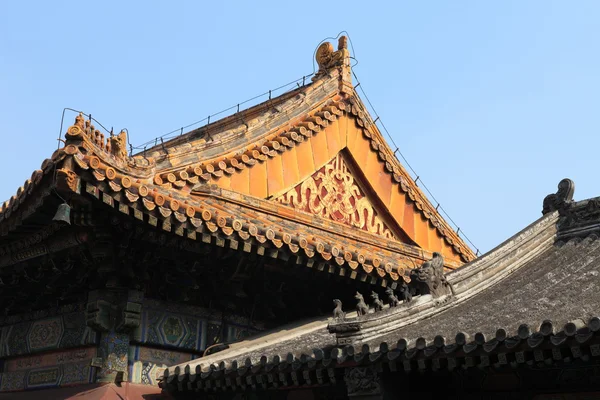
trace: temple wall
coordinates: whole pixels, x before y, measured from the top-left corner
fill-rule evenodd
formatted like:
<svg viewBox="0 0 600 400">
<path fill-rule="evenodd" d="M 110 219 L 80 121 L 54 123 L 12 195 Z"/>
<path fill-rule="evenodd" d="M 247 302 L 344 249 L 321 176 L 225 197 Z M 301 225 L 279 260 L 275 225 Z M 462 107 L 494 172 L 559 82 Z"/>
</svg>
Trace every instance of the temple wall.
<svg viewBox="0 0 600 400">
<path fill-rule="evenodd" d="M 181 304 L 143 299 L 139 326 L 129 332 L 103 331 L 90 327 L 85 304 L 72 305 L 21 315 L 0 318 L 0 391 L 11 391 L 91 383 L 105 379 L 114 379 L 115 372 L 122 371 L 130 382 L 155 385 L 164 368 L 200 357 L 206 348 L 218 342 L 232 342 L 261 331 L 262 325 L 241 317 Z"/>
<path fill-rule="evenodd" d="M 198 357 L 195 354 L 172 350 L 168 350 L 142 346 L 130 346 L 129 351 L 129 361 L 130 359 L 129 371 L 130 381 L 134 383 L 138 383 L 154 385 L 158 385 L 158 378 L 161 377 L 164 371 L 167 367 L 186 362 Z"/>
<path fill-rule="evenodd" d="M 96 356 L 96 347 L 80 348 L 15 358 L 5 361 L 3 367 L 3 372 L 0 376 L 0 391 L 9 391 L 71 385 L 89 383 L 94 381 L 94 370 L 91 366 L 92 359 Z"/>
<path fill-rule="evenodd" d="M 200 357 L 206 348 L 214 344 L 223 342 L 228 343 L 239 340 L 254 334 L 262 330 L 262 324 L 249 321 L 242 317 L 231 315 L 224 316 L 220 313 L 205 309 L 181 304 L 164 302 L 151 299 L 144 299 L 140 325 L 132 334 L 129 350 L 129 374 L 131 382 L 157 385 L 157 379 L 168 366 L 176 365 Z"/>
<path fill-rule="evenodd" d="M 96 342 L 94 330 L 87 328 L 84 310 L 70 313 L 12 324 L 0 328 L 0 357 L 5 357 L 37 353 L 50 350 L 69 348 L 92 344 Z"/>
<path fill-rule="evenodd" d="M 262 330 L 262 324 L 250 321 L 245 318 L 233 315 L 227 315 L 201 308 L 175 303 L 170 303 L 149 299 L 144 299 L 140 326 L 132 333 L 132 341 L 140 344 L 190 350 L 191 351 L 202 352 L 208 347 L 218 342 L 232 342 L 254 334 Z"/>
<path fill-rule="evenodd" d="M 87 326 L 83 304 L 77 304 L 27 314 L 5 317 L 0 320 L 0 344 L 0 391 L 8 391 L 88 383 L 94 381 L 94 370 L 91 366 L 92 359 L 96 356 L 97 333 Z"/>
</svg>

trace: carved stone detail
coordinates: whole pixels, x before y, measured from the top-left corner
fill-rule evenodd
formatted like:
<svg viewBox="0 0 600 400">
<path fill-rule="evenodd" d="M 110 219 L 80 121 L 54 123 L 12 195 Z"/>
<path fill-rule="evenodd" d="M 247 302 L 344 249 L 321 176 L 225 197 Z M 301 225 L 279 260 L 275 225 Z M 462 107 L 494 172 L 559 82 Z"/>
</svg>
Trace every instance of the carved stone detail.
<svg viewBox="0 0 600 400">
<path fill-rule="evenodd" d="M 559 237 L 565 238 L 565 232 L 567 236 L 587 235 L 594 231 L 599 231 L 596 222 L 600 220 L 600 198 L 593 198 L 588 200 L 582 201 L 567 208 L 561 210 L 561 214 L 558 224 L 560 230 Z"/>
<path fill-rule="evenodd" d="M 375 312 L 382 311 L 383 309 L 384 304 L 382 300 L 380 300 L 378 295 L 376 292 L 372 291 L 371 296 L 373 303 L 374 310 Z"/>
<path fill-rule="evenodd" d="M 363 296 L 358 292 L 356 292 L 355 297 L 357 301 L 357 315 L 360 316 L 368 314 L 369 309 L 367 305 L 364 300 Z"/>
<path fill-rule="evenodd" d="M 345 319 L 345 314 L 342 309 L 342 302 L 338 299 L 334 299 L 333 302 L 335 306 L 335 308 L 333 312 L 333 316 L 335 320 L 342 321 Z"/>
<path fill-rule="evenodd" d="M 346 369 L 344 379 L 346 384 L 348 395 L 349 397 L 370 396 L 381 395 L 381 380 L 379 375 L 373 367 L 356 367 Z"/>
<path fill-rule="evenodd" d="M 412 301 L 412 294 L 406 282 L 402 282 L 400 286 L 400 292 L 401 298 L 403 302 L 408 303 Z"/>
<path fill-rule="evenodd" d="M 398 306 L 399 302 L 399 300 L 397 296 L 395 294 L 393 290 L 389 287 L 388 287 L 385 292 L 388 297 L 388 299 L 390 307 L 394 307 Z"/>
<path fill-rule="evenodd" d="M 558 186 L 558 190 L 555 194 L 551 194 L 545 197 L 543 203 L 543 207 L 542 214 L 544 215 L 550 212 L 563 209 L 567 207 L 572 201 L 575 189 L 575 185 L 573 181 L 569 179 L 565 178 L 559 182 Z"/>
<path fill-rule="evenodd" d="M 414 290 L 419 294 L 430 294 L 435 297 L 452 294 L 453 293 L 453 289 L 451 285 L 446 279 L 443 272 L 444 260 L 441 254 L 434 251 L 432 260 L 423 263 L 421 267 L 412 270 L 410 274 L 411 281 L 410 284 L 410 288 Z"/>
<path fill-rule="evenodd" d="M 302 183 L 275 199 L 279 202 L 293 206 L 297 210 L 307 211 L 325 218 L 344 223 L 390 239 L 394 238 L 392 232 L 386 227 L 373 206 L 358 185 L 348 168 L 341 154 L 338 154 L 334 159 Z"/>
</svg>

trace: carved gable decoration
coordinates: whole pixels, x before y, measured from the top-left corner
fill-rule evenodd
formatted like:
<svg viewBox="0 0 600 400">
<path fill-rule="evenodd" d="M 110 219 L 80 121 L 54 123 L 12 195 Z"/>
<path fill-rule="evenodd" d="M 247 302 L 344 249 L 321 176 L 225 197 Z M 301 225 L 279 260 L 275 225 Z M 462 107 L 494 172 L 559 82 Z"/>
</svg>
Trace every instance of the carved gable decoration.
<svg viewBox="0 0 600 400">
<path fill-rule="evenodd" d="M 315 214 L 321 217 L 339 222 L 391 239 L 395 239 L 394 235 L 381 218 L 373 205 L 363 191 L 350 171 L 342 155 L 338 153 L 335 158 L 304 181 L 275 200 L 281 203 L 291 206 L 295 209 Z"/>
</svg>

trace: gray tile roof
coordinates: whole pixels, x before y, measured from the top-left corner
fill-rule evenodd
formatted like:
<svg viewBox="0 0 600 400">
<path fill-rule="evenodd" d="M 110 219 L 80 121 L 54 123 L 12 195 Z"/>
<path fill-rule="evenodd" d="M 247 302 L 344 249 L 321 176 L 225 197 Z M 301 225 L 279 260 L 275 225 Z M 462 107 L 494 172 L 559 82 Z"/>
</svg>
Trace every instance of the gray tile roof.
<svg viewBox="0 0 600 400">
<path fill-rule="evenodd" d="M 165 374 L 164 388 L 178 382 L 178 390 L 185 390 L 185 385 L 200 388 L 211 380 L 224 385 L 267 385 L 267 377 L 275 368 L 281 379 L 280 385 L 330 381 L 335 379 L 332 368 L 353 363 L 375 362 L 402 363 L 404 369 L 467 366 L 514 363 L 530 363 L 600 355 L 600 279 L 600 200 L 591 199 L 575 203 L 570 203 L 562 209 L 546 213 L 543 217 L 480 258 L 447 275 L 455 290 L 455 294 L 437 299 L 428 295 L 416 297 L 411 303 L 358 317 L 354 313 L 348 314 L 345 321 L 329 321 L 329 333 L 323 320 L 299 326 L 288 331 L 266 334 L 260 343 L 247 343 L 186 365 L 169 368 Z"/>
</svg>

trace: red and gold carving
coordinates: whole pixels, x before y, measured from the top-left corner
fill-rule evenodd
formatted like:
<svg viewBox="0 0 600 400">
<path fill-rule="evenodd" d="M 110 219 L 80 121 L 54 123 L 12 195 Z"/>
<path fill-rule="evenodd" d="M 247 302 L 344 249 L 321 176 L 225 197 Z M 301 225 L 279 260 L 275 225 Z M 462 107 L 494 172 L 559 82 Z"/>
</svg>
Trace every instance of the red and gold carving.
<svg viewBox="0 0 600 400">
<path fill-rule="evenodd" d="M 371 203 L 359 186 L 347 166 L 342 156 L 338 154 L 333 160 L 299 185 L 275 199 L 280 202 L 291 206 L 298 210 L 309 212 L 334 221 L 341 222 L 389 239 L 393 239 L 394 235 L 384 223 Z"/>
</svg>

